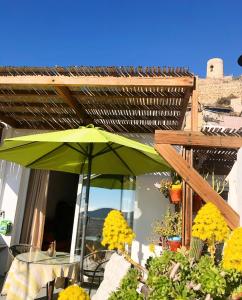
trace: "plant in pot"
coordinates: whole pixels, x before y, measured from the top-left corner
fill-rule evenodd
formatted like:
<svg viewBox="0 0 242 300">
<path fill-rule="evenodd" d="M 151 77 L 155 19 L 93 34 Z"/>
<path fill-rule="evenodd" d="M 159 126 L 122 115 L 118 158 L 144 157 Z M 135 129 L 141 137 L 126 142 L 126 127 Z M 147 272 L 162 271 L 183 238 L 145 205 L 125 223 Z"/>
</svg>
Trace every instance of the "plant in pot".
<svg viewBox="0 0 242 300">
<path fill-rule="evenodd" d="M 171 179 L 163 179 L 158 183 L 155 184 L 155 187 L 159 189 L 162 194 L 167 198 L 169 198 L 171 203 L 176 204 L 180 203 L 180 202 L 182 198 L 182 183 L 181 178 L 177 173 L 173 172 L 171 172 Z"/>
<path fill-rule="evenodd" d="M 173 172 L 171 172 L 172 183 L 169 189 L 169 193 L 170 201 L 175 204 L 177 204 L 181 201 L 182 197 L 182 182 L 181 178 L 177 173 Z"/>
<path fill-rule="evenodd" d="M 170 249 L 171 251 L 175 251 L 179 248 L 181 247 L 181 243 L 182 221 L 182 217 L 181 212 L 172 212 L 170 208 L 168 208 L 162 220 L 159 220 L 154 223 L 153 228 L 153 232 L 154 236 L 159 236 L 159 239 L 164 250 L 165 249 Z"/>
</svg>

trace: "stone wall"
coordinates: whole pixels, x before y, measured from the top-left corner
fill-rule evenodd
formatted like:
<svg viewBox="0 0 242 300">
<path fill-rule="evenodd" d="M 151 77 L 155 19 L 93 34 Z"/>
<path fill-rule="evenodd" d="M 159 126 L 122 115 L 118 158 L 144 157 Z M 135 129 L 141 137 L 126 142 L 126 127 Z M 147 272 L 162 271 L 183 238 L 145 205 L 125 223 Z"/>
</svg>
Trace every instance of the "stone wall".
<svg viewBox="0 0 242 300">
<path fill-rule="evenodd" d="M 216 103 L 218 99 L 225 98 L 231 98 L 229 99 L 240 98 L 237 100 L 241 102 L 242 96 L 242 76 L 238 77 L 227 76 L 220 79 L 204 78 L 198 78 L 197 84 L 199 93 L 199 102 L 202 104 L 214 104 Z"/>
<path fill-rule="evenodd" d="M 199 94 L 200 111 L 198 117 L 198 127 L 199 131 L 204 125 L 210 125 L 217 126 L 234 128 L 241 127 L 241 123 L 237 120 L 240 116 L 242 112 L 242 76 L 238 77 L 226 76 L 220 79 L 214 78 L 198 78 L 197 82 L 197 86 Z M 231 107 L 231 113 L 225 113 L 225 115 L 236 118 L 236 122 L 236 126 L 230 122 L 225 124 L 224 122 L 217 122 L 216 125 L 210 122 L 206 121 L 205 117 L 206 113 L 206 106 L 210 107 L 211 109 L 217 107 Z M 191 112 L 189 109 L 186 114 L 185 130 L 191 130 Z M 220 120 L 224 113 L 222 111 L 217 113 L 217 119 Z M 216 111 L 213 112 L 216 114 Z"/>
</svg>

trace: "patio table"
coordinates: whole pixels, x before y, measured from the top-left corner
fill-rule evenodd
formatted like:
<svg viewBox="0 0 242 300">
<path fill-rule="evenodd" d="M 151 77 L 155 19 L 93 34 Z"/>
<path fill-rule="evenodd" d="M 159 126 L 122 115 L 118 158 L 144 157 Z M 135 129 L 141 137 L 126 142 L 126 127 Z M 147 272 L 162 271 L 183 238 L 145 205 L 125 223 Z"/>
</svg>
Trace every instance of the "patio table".
<svg viewBox="0 0 242 300">
<path fill-rule="evenodd" d="M 29 252 L 20 254 L 16 256 L 7 275 L 5 283 L 3 287 L 2 293 L 7 295 L 6 300 L 32 300 L 36 298 L 40 290 L 43 286 L 47 285 L 47 298 L 51 300 L 53 293 L 54 285 L 58 288 L 63 285 L 63 279 L 68 278 L 74 282 L 79 281 L 80 267 L 80 256 L 76 255 L 72 256 L 70 254 L 58 251 L 54 257 L 49 257 L 44 251 L 31 251 Z"/>
</svg>

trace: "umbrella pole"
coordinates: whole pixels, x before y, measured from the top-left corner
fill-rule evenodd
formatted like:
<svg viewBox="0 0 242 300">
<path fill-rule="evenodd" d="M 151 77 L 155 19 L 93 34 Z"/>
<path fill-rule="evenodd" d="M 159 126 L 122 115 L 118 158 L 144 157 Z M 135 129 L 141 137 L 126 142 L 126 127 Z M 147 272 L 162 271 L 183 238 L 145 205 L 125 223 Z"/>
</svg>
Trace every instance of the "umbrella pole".
<svg viewBox="0 0 242 300">
<path fill-rule="evenodd" d="M 88 207 L 89 200 L 90 186 L 91 173 L 92 163 L 92 150 L 93 146 L 91 143 L 89 148 L 88 155 L 88 169 L 86 183 L 86 191 L 83 216 L 82 235 L 81 244 L 80 263 L 80 278 L 81 284 L 83 281 L 83 272 L 84 254 L 85 250 L 86 234 L 87 221 Z"/>
<path fill-rule="evenodd" d="M 121 180 L 121 187 L 120 202 L 120 210 L 122 213 L 123 203 L 123 190 L 124 182 L 124 178 L 122 175 Z"/>
</svg>

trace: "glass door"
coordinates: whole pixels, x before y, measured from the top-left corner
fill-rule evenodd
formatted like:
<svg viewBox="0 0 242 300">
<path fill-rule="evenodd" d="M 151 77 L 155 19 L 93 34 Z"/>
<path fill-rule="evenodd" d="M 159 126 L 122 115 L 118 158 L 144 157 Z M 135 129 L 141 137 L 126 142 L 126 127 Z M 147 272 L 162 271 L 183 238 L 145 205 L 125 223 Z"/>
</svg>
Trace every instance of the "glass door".
<svg viewBox="0 0 242 300">
<path fill-rule="evenodd" d="M 116 209 L 122 211 L 124 216 L 131 227 L 133 226 L 134 203 L 135 189 L 135 177 L 115 175 L 93 175 L 91 181 L 91 185 L 89 198 L 89 202 L 87 226 L 86 237 L 85 254 L 103 249 L 105 248 L 101 245 L 103 224 L 107 215 L 111 210 Z M 84 178 L 82 186 L 82 191 L 78 201 L 77 202 L 74 227 L 76 223 L 76 230 L 73 230 L 73 236 L 72 238 L 73 242 L 72 253 L 80 254 L 82 235 L 81 237 L 82 229 L 82 222 L 84 203 L 86 189 L 85 178 Z M 75 245 L 73 244 L 75 239 Z"/>
</svg>

